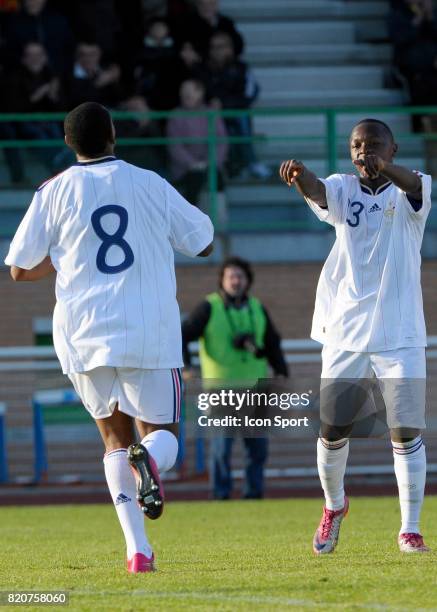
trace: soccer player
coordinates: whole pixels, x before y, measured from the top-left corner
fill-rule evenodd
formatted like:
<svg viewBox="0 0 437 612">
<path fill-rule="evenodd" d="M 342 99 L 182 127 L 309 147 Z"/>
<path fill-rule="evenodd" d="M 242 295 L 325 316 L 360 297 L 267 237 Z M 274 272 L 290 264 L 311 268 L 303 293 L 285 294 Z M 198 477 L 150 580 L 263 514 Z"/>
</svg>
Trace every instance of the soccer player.
<svg viewBox="0 0 437 612">
<path fill-rule="evenodd" d="M 431 204 L 431 177 L 392 163 L 398 148 L 391 130 L 385 123 L 375 119 L 364 119 L 353 128 L 349 142 L 352 162 L 360 175 L 336 174 L 320 180 L 299 160 L 290 160 L 282 163 L 279 174 L 288 185 L 295 185 L 319 219 L 335 226 L 336 241 L 323 267 L 318 285 L 311 337 L 323 344 L 321 399 L 322 427 L 317 446 L 317 459 L 319 474 L 326 501 L 321 521 L 314 537 L 313 548 L 316 554 L 331 553 L 337 544 L 340 526 L 349 506 L 343 483 L 349 447 L 348 439 L 357 406 L 350 405 L 350 421 L 345 423 L 340 402 L 323 406 L 323 387 L 338 379 L 356 381 L 376 376 L 384 399 L 393 448 L 394 466 L 399 492 L 402 523 L 398 539 L 400 551 L 407 553 L 428 551 L 420 534 L 419 521 L 424 494 L 426 461 L 421 431 L 425 426 L 425 355 L 426 337 L 420 279 L 420 251 L 424 228 Z M 332 419 L 325 418 L 330 410 Z"/>
<path fill-rule="evenodd" d="M 54 344 L 64 373 L 69 376 L 84 405 L 94 418 L 105 445 L 104 468 L 109 489 L 126 540 L 128 572 L 148 572 L 154 570 L 154 556 L 144 528 L 144 516 L 155 519 L 162 513 L 164 497 L 159 475 L 174 466 L 178 450 L 178 421 L 180 417 L 182 349 L 180 316 L 176 296 L 173 249 L 189 256 L 207 256 L 212 250 L 213 228 L 209 217 L 183 199 L 176 190 L 157 174 L 131 165 L 114 157 L 115 132 L 109 111 L 98 103 L 84 103 L 72 110 L 65 119 L 65 142 L 76 153 L 77 163 L 62 173 L 47 181 L 38 189 L 10 247 L 5 263 L 10 266 L 13 280 L 34 282 L 56 270 L 56 303 L 53 326 Z M 135 444 L 134 422 L 142 443 Z"/>
</svg>

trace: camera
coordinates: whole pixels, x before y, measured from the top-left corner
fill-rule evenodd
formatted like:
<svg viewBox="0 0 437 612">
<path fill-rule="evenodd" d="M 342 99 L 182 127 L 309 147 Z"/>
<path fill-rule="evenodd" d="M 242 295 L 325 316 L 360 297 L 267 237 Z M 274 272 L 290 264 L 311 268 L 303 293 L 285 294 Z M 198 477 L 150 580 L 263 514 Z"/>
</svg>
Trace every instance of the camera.
<svg viewBox="0 0 437 612">
<path fill-rule="evenodd" d="M 247 351 L 252 354 L 256 357 L 262 357 L 262 351 L 256 344 L 255 338 L 253 334 L 247 333 L 241 333 L 234 336 L 233 341 L 233 346 L 238 349 Z"/>
</svg>

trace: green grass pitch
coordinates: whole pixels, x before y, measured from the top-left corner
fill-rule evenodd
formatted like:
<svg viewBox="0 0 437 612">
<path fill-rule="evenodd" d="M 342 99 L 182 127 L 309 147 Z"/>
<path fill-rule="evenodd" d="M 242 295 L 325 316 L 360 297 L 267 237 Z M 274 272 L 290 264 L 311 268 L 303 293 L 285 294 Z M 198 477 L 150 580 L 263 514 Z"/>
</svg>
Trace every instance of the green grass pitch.
<svg viewBox="0 0 437 612">
<path fill-rule="evenodd" d="M 124 565 L 124 542 L 112 505 L 24 507 L 0 508 L 0 590 L 68 590 L 71 604 L 58 610 L 150 611 L 155 610 L 306 610 L 312 608 L 324 610 L 437 610 L 436 554 L 402 556 L 397 550 L 396 541 L 399 519 L 398 501 L 394 498 L 352 498 L 350 512 L 342 527 L 339 546 L 334 554 L 320 558 L 313 555 L 311 547 L 312 536 L 320 517 L 322 502 L 318 500 L 296 500 L 170 503 L 160 521 L 147 522 L 149 535 L 154 546 L 159 571 L 153 574 L 127 575 Z M 425 502 L 422 525 L 427 544 L 437 551 L 437 497 L 428 497 Z"/>
</svg>

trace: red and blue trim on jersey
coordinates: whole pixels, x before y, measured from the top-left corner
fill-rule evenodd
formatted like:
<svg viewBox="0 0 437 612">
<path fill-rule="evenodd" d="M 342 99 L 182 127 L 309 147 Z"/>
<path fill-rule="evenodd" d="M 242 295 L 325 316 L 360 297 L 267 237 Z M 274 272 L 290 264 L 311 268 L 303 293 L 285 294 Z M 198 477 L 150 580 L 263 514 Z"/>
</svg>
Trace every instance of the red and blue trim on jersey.
<svg viewBox="0 0 437 612">
<path fill-rule="evenodd" d="M 173 386 L 173 422 L 179 422 L 180 418 L 181 410 L 182 392 L 183 388 L 182 381 L 181 370 L 178 368 L 172 368 L 171 371 Z"/>
<path fill-rule="evenodd" d="M 62 175 L 67 169 L 63 170 L 51 177 L 45 180 L 36 190 L 36 192 L 39 192 L 40 191 L 52 181 L 56 178 Z"/>
<path fill-rule="evenodd" d="M 361 189 L 364 193 L 375 196 L 380 194 L 393 184 L 391 181 L 389 181 L 380 186 L 374 191 L 369 186 L 365 185 L 360 182 Z M 423 202 L 422 200 L 418 200 L 414 199 L 409 195 L 405 194 L 411 206 L 416 213 L 422 208 Z M 412 171 L 420 177 L 422 177 L 421 173 L 417 171 Z"/>
<path fill-rule="evenodd" d="M 82 162 L 79 161 L 72 165 L 74 166 L 88 166 L 117 160 L 116 156 L 107 156 L 97 160 L 86 161 Z M 51 177 L 45 180 L 36 190 L 36 192 L 39 192 L 53 180 L 61 175 L 69 169 L 69 168 L 63 170 Z"/>
</svg>

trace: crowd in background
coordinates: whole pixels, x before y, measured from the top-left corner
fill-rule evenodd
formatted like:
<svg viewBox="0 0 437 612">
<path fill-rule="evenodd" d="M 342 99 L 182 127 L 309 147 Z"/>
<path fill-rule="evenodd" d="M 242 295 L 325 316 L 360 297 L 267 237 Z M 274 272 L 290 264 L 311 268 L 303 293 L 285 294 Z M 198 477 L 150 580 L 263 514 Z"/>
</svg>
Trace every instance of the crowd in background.
<svg viewBox="0 0 437 612">
<path fill-rule="evenodd" d="M 220 13 L 219 0 L 46 0 L 0 0 L 0 112 L 25 113 L 67 111 L 84 101 L 97 101 L 115 110 L 136 111 L 204 110 L 209 109 L 248 109 L 256 100 L 260 89 L 249 66 L 241 59 L 245 43 L 233 20 Z M 437 104 L 437 14 L 433 0 L 392 0 L 388 21 L 389 35 L 394 47 L 394 64 L 400 78 L 408 89 L 411 103 L 417 105 Z M 195 202 L 205 183 L 208 155 L 206 142 L 141 148 L 130 147 L 124 151 L 132 161 L 159 171 L 175 181 L 185 196 Z M 140 120 L 121 121 L 116 125 L 118 137 L 207 137 L 208 129 L 206 117 L 175 117 L 168 121 L 152 121 L 145 116 Z M 222 144 L 217 149 L 220 188 L 225 176 L 234 176 L 268 178 L 270 169 L 257 161 L 252 143 L 242 142 L 229 146 Z M 0 123 L 0 140 L 19 139 L 42 140 L 62 138 L 62 124 L 53 121 Z M 216 134 L 250 138 L 252 133 L 251 120 L 245 116 L 216 121 Z M 65 150 L 42 147 L 37 155 L 53 173 L 68 163 Z M 24 180 L 24 167 L 19 149 L 7 148 L 5 154 L 12 182 Z M 424 121 L 420 118 L 415 121 L 415 129 L 422 129 Z"/>
<path fill-rule="evenodd" d="M 408 90 L 411 105 L 437 105 L 437 13 L 435 0 L 392 0 L 388 21 L 389 38 L 393 44 L 394 57 L 394 64 L 405 83 Z M 414 123 L 417 130 L 425 128 L 422 117 L 418 117 Z"/>
<path fill-rule="evenodd" d="M 187 110 L 220 109 L 246 109 L 257 99 L 259 88 L 248 65 L 240 59 L 245 44 L 233 21 L 219 12 L 218 0 L 98 0 L 21 0 L 0 0 L 0 112 L 25 113 L 67 111 L 84 101 L 96 101 L 112 109 L 131 111 L 166 111 L 179 108 Z M 175 144 L 164 151 L 162 147 L 152 147 L 141 163 L 165 174 L 168 167 L 171 180 L 177 181 L 182 191 L 195 202 L 205 181 L 207 162 L 207 144 Z M 169 135 L 175 137 L 207 137 L 208 129 L 206 117 L 173 118 L 168 121 L 134 120 L 120 122 L 116 125 L 118 136 L 140 137 Z M 257 161 L 251 143 L 245 142 L 229 147 L 222 143 L 218 148 L 219 186 L 225 172 L 232 175 L 249 175 L 266 178 L 270 171 Z M 62 138 L 62 128 L 60 122 L 0 122 L 0 139 L 43 139 Z M 216 122 L 217 135 L 251 136 L 251 122 L 245 117 Z M 65 162 L 65 151 L 42 148 L 39 155 L 52 172 L 61 169 Z M 18 150 L 10 148 L 5 153 L 13 182 L 23 180 L 23 164 Z M 135 150 L 132 146 L 128 152 L 135 158 Z"/>
</svg>

